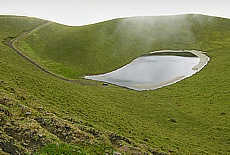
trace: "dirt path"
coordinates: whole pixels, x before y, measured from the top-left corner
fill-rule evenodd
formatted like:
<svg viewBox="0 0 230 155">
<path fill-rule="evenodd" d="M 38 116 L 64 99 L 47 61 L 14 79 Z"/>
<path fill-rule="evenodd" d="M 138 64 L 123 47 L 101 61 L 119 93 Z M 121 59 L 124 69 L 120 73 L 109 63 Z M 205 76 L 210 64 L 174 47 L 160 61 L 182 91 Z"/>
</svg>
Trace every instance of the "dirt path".
<svg viewBox="0 0 230 155">
<path fill-rule="evenodd" d="M 41 70 L 54 77 L 68 82 L 76 82 L 75 80 L 71 80 L 66 78 L 61 77 L 47 70 L 32 60 L 26 56 L 21 52 L 14 46 L 14 43 L 25 37 L 33 32 L 50 24 L 52 22 L 48 21 L 46 22 L 45 22 L 35 27 L 21 35 L 10 42 L 10 48 L 11 48 L 18 54 L 31 63 Z"/>
</svg>

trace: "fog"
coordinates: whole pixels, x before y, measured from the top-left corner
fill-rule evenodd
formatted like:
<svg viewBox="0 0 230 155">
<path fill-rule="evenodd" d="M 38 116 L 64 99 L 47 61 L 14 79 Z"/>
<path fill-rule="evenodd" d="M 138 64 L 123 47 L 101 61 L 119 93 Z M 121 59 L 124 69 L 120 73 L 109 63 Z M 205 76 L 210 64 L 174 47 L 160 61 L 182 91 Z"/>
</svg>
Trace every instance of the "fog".
<svg viewBox="0 0 230 155">
<path fill-rule="evenodd" d="M 110 1 L 106 0 L 99 0 L 95 1 L 85 0 L 44 0 L 4 0 L 0 0 L 0 14 L 5 15 L 20 15 L 27 16 L 36 17 L 56 22 L 67 25 L 85 25 L 99 22 L 116 18 L 136 16 L 151 16 L 166 15 L 189 14 L 187 13 L 201 14 L 230 18 L 230 11 L 228 7 L 228 1 L 222 0 L 215 0 L 211 1 L 205 0 L 200 1 L 196 0 L 191 1 L 179 0 L 170 1 L 170 0 L 153 1 L 145 0 L 135 0 L 137 1 L 127 0 L 123 1 L 119 0 L 114 0 Z"/>
<path fill-rule="evenodd" d="M 167 41 L 175 40 L 187 43 L 188 41 L 191 43 L 195 42 L 195 38 L 194 33 L 192 29 L 191 21 L 189 21 L 188 16 L 182 15 L 178 15 L 176 16 L 171 17 L 166 16 L 162 17 L 163 16 L 155 17 L 137 17 L 125 18 L 121 20 L 120 21 L 117 25 L 116 32 L 115 30 L 113 34 L 122 34 L 122 37 L 120 37 L 120 44 L 122 47 L 125 43 L 124 47 L 131 43 L 130 46 L 131 47 L 133 42 L 138 41 L 142 47 L 142 50 L 146 52 L 146 53 L 151 51 L 154 43 L 159 43 L 159 40 L 166 41 L 162 44 L 167 44 Z M 195 21 L 201 24 L 208 21 L 203 19 L 201 21 L 197 20 Z M 197 15 L 193 15 L 194 18 Z M 139 49 L 134 49 L 137 50 Z"/>
</svg>

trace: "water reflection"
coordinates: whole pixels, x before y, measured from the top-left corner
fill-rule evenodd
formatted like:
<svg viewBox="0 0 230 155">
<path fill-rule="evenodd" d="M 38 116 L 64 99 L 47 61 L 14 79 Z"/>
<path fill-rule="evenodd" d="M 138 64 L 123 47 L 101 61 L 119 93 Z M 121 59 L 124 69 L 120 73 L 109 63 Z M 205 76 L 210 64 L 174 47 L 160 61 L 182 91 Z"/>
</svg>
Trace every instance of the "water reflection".
<svg viewBox="0 0 230 155">
<path fill-rule="evenodd" d="M 137 90 L 143 90 L 154 89 L 173 83 L 186 77 L 190 76 L 196 72 L 192 68 L 198 64 L 201 58 L 195 57 L 191 57 L 177 56 L 167 55 L 163 56 L 155 55 L 150 56 L 145 56 L 139 57 L 129 64 L 121 68 L 109 73 L 99 75 L 91 76 L 87 76 L 84 78 L 100 81 L 102 81 Z"/>
</svg>

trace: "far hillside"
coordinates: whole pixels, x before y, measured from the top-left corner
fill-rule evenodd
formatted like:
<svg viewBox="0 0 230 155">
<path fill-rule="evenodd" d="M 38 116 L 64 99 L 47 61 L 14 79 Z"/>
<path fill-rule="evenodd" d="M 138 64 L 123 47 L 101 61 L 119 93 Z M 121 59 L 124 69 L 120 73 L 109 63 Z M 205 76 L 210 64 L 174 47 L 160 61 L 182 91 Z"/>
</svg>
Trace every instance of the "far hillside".
<svg viewBox="0 0 230 155">
<path fill-rule="evenodd" d="M 55 73 L 74 79 L 84 75 L 104 73 L 118 68 L 128 63 L 138 56 L 155 50 L 170 49 L 191 49 L 202 50 L 207 52 L 219 49 L 226 45 L 219 42 L 224 42 L 228 35 L 227 31 L 229 27 L 229 21 L 225 19 L 200 15 L 178 15 L 180 16 L 146 17 L 137 17 L 118 19 L 113 20 L 86 26 L 73 27 L 62 25 L 55 23 L 51 23 L 28 36 L 19 42 L 19 48 L 35 60 L 43 64 L 47 68 Z"/>
</svg>

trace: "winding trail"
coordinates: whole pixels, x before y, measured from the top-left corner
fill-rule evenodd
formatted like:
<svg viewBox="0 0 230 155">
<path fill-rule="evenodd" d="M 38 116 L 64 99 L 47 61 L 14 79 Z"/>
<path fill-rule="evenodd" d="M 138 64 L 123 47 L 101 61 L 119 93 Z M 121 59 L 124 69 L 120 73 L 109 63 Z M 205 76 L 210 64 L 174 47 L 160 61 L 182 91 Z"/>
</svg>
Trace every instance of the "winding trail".
<svg viewBox="0 0 230 155">
<path fill-rule="evenodd" d="M 68 78 L 61 77 L 47 70 L 32 60 L 26 56 L 21 52 L 14 46 L 14 43 L 25 37 L 35 31 L 46 26 L 52 22 L 48 21 L 46 22 L 45 22 L 35 27 L 21 35 L 11 41 L 9 46 L 18 54 L 31 63 L 41 70 L 50 75 L 56 78 L 69 82 L 76 82 L 76 80 L 66 79 Z"/>
</svg>

